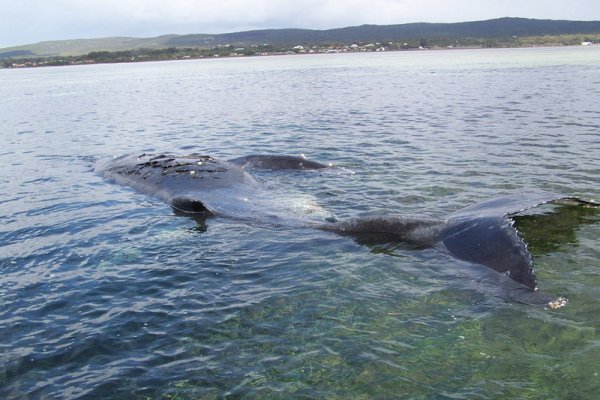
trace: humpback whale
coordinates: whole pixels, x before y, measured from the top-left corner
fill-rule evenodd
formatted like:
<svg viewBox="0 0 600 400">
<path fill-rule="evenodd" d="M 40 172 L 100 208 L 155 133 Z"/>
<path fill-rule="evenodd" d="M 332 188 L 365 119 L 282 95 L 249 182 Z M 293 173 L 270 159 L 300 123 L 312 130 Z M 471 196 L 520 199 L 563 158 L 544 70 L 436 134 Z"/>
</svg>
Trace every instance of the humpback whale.
<svg viewBox="0 0 600 400">
<path fill-rule="evenodd" d="M 398 215 L 363 216 L 343 221 L 319 220 L 292 217 L 283 210 L 275 211 L 277 202 L 269 192 L 262 190 L 262 183 L 252 176 L 246 169 L 291 170 L 322 170 L 331 167 L 300 157 L 277 155 L 253 155 L 224 161 L 205 155 L 196 154 L 181 156 L 145 154 L 126 155 L 100 162 L 95 166 L 98 174 L 119 184 L 131 187 L 142 193 L 158 197 L 180 212 L 193 215 L 230 217 L 254 223 L 284 226 L 315 228 L 353 237 L 359 242 L 401 242 L 423 248 L 438 246 L 458 259 L 485 266 L 507 277 L 521 289 L 518 296 L 511 296 L 514 300 L 530 304 L 545 304 L 555 308 L 563 306 L 567 300 L 539 293 L 533 266 L 533 259 L 524 241 L 515 227 L 515 217 L 526 210 L 547 203 L 562 204 L 566 202 L 581 206 L 598 208 L 600 204 L 573 197 L 538 191 L 503 196 L 472 205 L 452 213 L 444 218 Z"/>
</svg>

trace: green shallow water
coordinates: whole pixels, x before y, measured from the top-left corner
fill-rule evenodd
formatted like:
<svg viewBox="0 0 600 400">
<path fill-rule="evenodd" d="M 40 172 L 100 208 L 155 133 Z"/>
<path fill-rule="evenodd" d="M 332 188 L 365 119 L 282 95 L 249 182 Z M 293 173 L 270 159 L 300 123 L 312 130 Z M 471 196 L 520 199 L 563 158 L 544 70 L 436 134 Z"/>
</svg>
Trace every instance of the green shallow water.
<svg viewBox="0 0 600 400">
<path fill-rule="evenodd" d="M 175 399 L 405 398 L 416 399 L 596 399 L 600 387 L 599 366 L 600 220 L 597 211 L 572 207 L 544 207 L 516 220 L 534 256 L 541 290 L 569 298 L 569 305 L 556 311 L 507 301 L 494 272 L 457 260 L 439 248 L 417 249 L 395 244 L 361 245 L 351 239 L 316 230 L 254 226 L 218 217 L 201 222 L 178 215 L 158 200 L 109 183 L 92 172 L 96 159 L 131 152 L 205 153 L 225 159 L 255 153 L 301 154 L 345 168 L 342 173 L 256 173 L 275 199 L 315 211 L 315 218 L 332 214 L 341 219 L 367 212 L 422 214 L 440 217 L 481 200 L 534 188 L 599 200 L 600 48 L 449 51 L 213 60 L 0 71 L 0 221 L 0 397 L 10 399 L 46 398 Z"/>
</svg>

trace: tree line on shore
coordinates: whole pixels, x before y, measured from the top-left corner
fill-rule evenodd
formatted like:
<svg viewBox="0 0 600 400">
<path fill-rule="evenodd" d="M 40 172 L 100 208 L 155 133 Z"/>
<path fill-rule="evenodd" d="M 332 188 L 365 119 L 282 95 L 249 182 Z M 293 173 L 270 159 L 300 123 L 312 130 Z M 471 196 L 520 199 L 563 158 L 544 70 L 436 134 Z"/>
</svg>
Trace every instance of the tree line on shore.
<svg viewBox="0 0 600 400">
<path fill-rule="evenodd" d="M 600 34 L 590 34 L 586 35 L 551 35 L 528 37 L 482 38 L 465 38 L 459 39 L 449 38 L 429 39 L 423 38 L 404 41 L 394 41 L 384 40 L 376 42 L 309 44 L 290 46 L 276 46 L 267 44 L 246 46 L 242 45 L 220 45 L 208 48 L 194 47 L 171 47 L 160 49 L 143 49 L 112 51 L 95 51 L 84 55 L 68 56 L 54 56 L 50 57 L 36 56 L 9 58 L 0 61 L 0 67 L 7 68 L 72 65 L 85 64 L 134 62 L 229 57 L 315 53 L 344 52 L 358 52 L 427 49 L 456 48 L 492 48 L 515 47 L 556 46 L 581 45 L 583 43 L 600 43 Z"/>
</svg>

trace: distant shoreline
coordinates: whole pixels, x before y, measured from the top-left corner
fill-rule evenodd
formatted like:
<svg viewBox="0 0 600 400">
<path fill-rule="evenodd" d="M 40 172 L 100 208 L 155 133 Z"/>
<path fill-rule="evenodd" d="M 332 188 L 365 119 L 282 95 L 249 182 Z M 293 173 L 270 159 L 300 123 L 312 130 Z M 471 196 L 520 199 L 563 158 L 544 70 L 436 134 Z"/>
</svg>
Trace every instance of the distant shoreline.
<svg viewBox="0 0 600 400">
<path fill-rule="evenodd" d="M 231 58 L 268 57 L 287 55 L 292 55 L 345 54 L 380 53 L 391 52 L 410 52 L 452 50 L 515 49 L 572 47 L 600 47 L 600 43 L 591 42 L 582 44 L 539 44 L 512 46 L 445 46 L 393 48 L 386 47 L 380 43 L 363 45 L 326 46 L 296 46 L 291 49 L 271 49 L 271 51 L 256 51 L 252 53 L 243 52 L 241 48 L 230 49 L 231 46 L 224 46 L 213 49 L 173 48 L 153 50 L 145 49 L 126 51 L 110 52 L 106 51 L 94 52 L 81 56 L 47 57 L 29 57 L 0 60 L 0 69 L 15 69 L 66 66 L 108 64 L 125 64 L 147 62 L 197 60 L 208 59 Z"/>
<path fill-rule="evenodd" d="M 600 44 L 600 21 L 575 21 L 504 17 L 489 20 L 445 23 L 427 23 L 423 22 L 385 25 L 362 25 L 321 30 L 295 28 L 267 29 L 215 34 L 170 34 L 146 38 L 116 37 L 47 41 L 0 49 L 0 68 L 17 68 L 71 65 L 213 58 L 349 52 L 400 51 L 423 49 L 443 49 L 520 48 Z"/>
</svg>

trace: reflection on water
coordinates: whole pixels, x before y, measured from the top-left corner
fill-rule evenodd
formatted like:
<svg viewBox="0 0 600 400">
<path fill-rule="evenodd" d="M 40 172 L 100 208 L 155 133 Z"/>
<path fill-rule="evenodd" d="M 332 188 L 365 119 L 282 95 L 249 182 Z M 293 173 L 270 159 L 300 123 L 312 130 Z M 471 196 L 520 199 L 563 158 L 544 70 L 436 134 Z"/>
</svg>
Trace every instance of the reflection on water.
<svg viewBox="0 0 600 400">
<path fill-rule="evenodd" d="M 600 382 L 597 310 L 600 286 L 600 251 L 598 214 L 591 210 L 566 206 L 517 218 L 518 229 L 530 244 L 541 289 L 571 299 L 568 307 L 553 311 L 506 302 L 496 285 L 498 277 L 435 249 L 408 249 L 392 245 L 362 246 L 351 239 L 312 229 L 249 225 L 221 218 L 196 221 L 178 216 L 161 201 L 109 183 L 92 172 L 95 159 L 131 152 L 203 153 L 224 159 L 259 153 L 302 155 L 352 170 L 356 174 L 256 174 L 282 200 L 284 208 L 314 203 L 341 220 L 365 212 L 428 215 L 437 218 L 484 199 L 533 188 L 600 199 L 599 111 L 596 99 L 600 93 L 599 48 L 543 49 L 449 51 L 188 61 L 0 71 L 2 146 L 0 155 L 0 392 L 2 398 L 390 398 L 594 398 Z"/>
<path fill-rule="evenodd" d="M 564 205 L 554 206 L 551 210 L 547 210 L 543 213 L 518 216 L 514 218 L 516 227 L 521 234 L 526 238 L 530 251 L 537 255 L 541 255 L 559 250 L 561 246 L 578 244 L 578 229 L 581 225 L 588 224 L 597 224 L 600 220 L 600 208 L 589 206 L 583 206 L 579 204 Z"/>
</svg>

